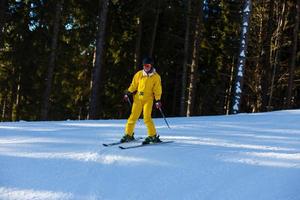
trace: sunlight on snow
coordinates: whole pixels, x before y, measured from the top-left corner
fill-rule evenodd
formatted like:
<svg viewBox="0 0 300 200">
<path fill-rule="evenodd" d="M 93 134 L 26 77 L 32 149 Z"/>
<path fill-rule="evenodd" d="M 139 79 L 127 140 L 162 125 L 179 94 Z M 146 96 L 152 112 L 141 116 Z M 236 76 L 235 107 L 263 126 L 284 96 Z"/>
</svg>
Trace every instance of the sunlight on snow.
<svg viewBox="0 0 300 200">
<path fill-rule="evenodd" d="M 246 153 L 241 153 L 228 158 L 224 159 L 224 161 L 229 162 L 245 164 L 251 165 L 262 166 L 274 167 L 291 168 L 295 168 L 299 169 L 300 167 L 300 153 L 285 153 L 265 152 L 244 152 Z"/>
<path fill-rule="evenodd" d="M 132 164 L 130 165 L 137 164 L 146 164 L 144 163 L 155 165 L 159 164 L 159 162 L 155 162 L 155 161 L 137 157 L 130 156 L 110 155 L 100 155 L 99 153 L 93 152 L 42 152 L 36 153 L 38 152 L 15 152 L 10 151 L 6 152 L 0 152 L 0 155 L 5 156 L 21 157 L 25 158 L 46 159 L 68 159 L 77 161 L 88 162 L 94 162 L 104 164 Z"/>
<path fill-rule="evenodd" d="M 42 190 L 21 189 L 16 188 L 0 187 L 0 199 L 3 200 L 21 200 L 19 199 L 26 200 L 31 200 L 35 199 L 42 200 L 65 200 L 74 199 L 74 197 L 72 194 L 68 193 L 58 192 Z"/>
<path fill-rule="evenodd" d="M 60 139 L 51 138 L 47 137 L 20 137 L 14 136 L 16 137 L 4 137 L 0 139 L 0 144 L 14 144 L 31 143 L 66 143 Z"/>
<path fill-rule="evenodd" d="M 246 144 L 242 144 L 229 141 L 225 140 L 216 139 L 212 138 L 197 137 L 175 136 L 166 136 L 165 138 L 176 140 L 179 140 L 177 141 L 184 144 L 201 145 L 214 146 L 232 148 L 250 149 L 263 150 L 282 151 L 294 151 L 297 149 L 290 148 L 278 147 L 262 145 Z"/>
<path fill-rule="evenodd" d="M 61 128 L 54 128 L 38 127 L 30 127 L 14 126 L 0 126 L 0 129 L 14 130 L 23 131 L 41 131 L 46 132 L 55 131 L 64 130 Z"/>
<path fill-rule="evenodd" d="M 300 153 L 283 153 L 267 152 L 246 152 L 245 155 L 254 156 L 256 157 L 269 158 L 279 159 L 290 160 L 298 161 L 300 164 Z"/>
<path fill-rule="evenodd" d="M 245 164 L 259 166 L 277 167 L 286 168 L 295 168 L 300 169 L 300 163 L 295 163 L 283 161 L 265 160 L 261 159 L 247 158 L 231 158 L 233 159 L 229 159 L 225 160 L 225 161 L 229 162 Z"/>
<path fill-rule="evenodd" d="M 76 122 L 78 123 L 60 123 L 59 125 L 69 126 L 72 127 L 72 126 L 75 127 L 111 127 L 109 128 L 114 127 L 124 127 L 124 124 L 107 123 L 80 123 Z"/>
<path fill-rule="evenodd" d="M 0 138 L 0 144 L 2 145 L 21 144 L 29 144 L 44 143 L 63 144 L 94 144 L 95 142 L 95 141 L 91 139 L 89 140 L 87 139 L 83 140 L 79 138 L 58 138 L 52 137 L 54 138 L 48 137 L 36 137 L 30 136 L 32 137 L 18 136 L 14 136 L 12 137 L 6 137 Z"/>
</svg>

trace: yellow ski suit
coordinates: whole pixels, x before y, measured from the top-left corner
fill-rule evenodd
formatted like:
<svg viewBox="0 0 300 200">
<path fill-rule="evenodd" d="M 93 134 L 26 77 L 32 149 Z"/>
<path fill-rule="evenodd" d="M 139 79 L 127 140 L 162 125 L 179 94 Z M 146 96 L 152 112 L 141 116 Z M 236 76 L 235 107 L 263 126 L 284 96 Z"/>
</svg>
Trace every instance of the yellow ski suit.
<svg viewBox="0 0 300 200">
<path fill-rule="evenodd" d="M 151 116 L 153 104 L 153 100 L 160 100 L 162 92 L 161 79 L 159 74 L 155 72 L 155 68 L 154 71 L 150 74 L 145 73 L 143 70 L 138 71 L 134 76 L 131 84 L 128 91 L 134 94 L 132 108 L 130 117 L 128 118 L 125 130 L 125 134 L 132 136 L 133 135 L 135 124 L 143 110 L 143 119 L 148 131 L 148 136 L 156 136 L 156 130 Z"/>
</svg>

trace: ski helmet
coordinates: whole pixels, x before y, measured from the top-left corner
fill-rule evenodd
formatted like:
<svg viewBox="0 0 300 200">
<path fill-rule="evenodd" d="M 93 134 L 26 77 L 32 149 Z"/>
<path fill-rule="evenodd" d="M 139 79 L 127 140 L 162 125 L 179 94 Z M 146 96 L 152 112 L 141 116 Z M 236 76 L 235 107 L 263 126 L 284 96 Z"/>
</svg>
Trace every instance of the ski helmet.
<svg viewBox="0 0 300 200">
<path fill-rule="evenodd" d="M 142 62 L 144 66 L 144 64 L 149 64 L 153 65 L 154 63 L 153 59 L 149 57 L 145 57 Z"/>
</svg>

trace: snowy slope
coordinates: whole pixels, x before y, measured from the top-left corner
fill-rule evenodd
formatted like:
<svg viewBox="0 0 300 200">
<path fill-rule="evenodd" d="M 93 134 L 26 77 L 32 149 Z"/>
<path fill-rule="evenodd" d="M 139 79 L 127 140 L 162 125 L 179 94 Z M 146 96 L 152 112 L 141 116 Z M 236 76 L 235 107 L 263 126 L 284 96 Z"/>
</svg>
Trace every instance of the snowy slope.
<svg viewBox="0 0 300 200">
<path fill-rule="evenodd" d="M 300 110 L 291 110 L 266 113 L 252 114 L 242 114 L 231 116 L 221 116 L 178 118 L 168 118 L 171 128 L 167 128 L 162 119 L 154 119 L 162 139 L 167 141 L 171 140 L 175 143 L 124 150 L 114 147 L 103 147 L 101 143 L 117 141 L 122 136 L 125 120 L 70 121 L 48 122 L 28 122 L 0 123 L 0 200 L 21 200 L 32 199 L 36 200 L 95 199 L 141 199 L 145 200 L 162 199 L 233 200 L 300 200 Z M 137 124 L 136 131 L 136 136 L 145 136 L 146 130 L 142 121 Z"/>
</svg>

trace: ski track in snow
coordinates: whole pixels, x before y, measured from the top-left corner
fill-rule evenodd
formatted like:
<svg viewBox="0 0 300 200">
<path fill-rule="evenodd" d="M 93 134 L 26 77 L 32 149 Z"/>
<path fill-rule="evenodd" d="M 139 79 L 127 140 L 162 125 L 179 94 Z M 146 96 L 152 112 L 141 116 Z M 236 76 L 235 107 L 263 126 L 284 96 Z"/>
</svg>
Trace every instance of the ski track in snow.
<svg viewBox="0 0 300 200">
<path fill-rule="evenodd" d="M 171 128 L 167 128 L 162 118 L 154 119 L 158 131 L 162 140 L 168 141 L 172 140 L 174 143 L 124 150 L 119 149 L 118 146 L 105 147 L 101 144 L 119 140 L 122 134 L 126 120 L 103 120 L 40 122 L 0 122 L 0 200 L 54 200 L 81 199 L 85 200 L 114 199 L 166 199 L 233 200 L 300 200 L 299 188 L 300 168 L 300 110 L 289 110 L 275 112 L 237 115 L 181 118 L 168 118 Z M 142 121 L 137 123 L 135 135 L 146 137 L 146 129 Z"/>
</svg>

